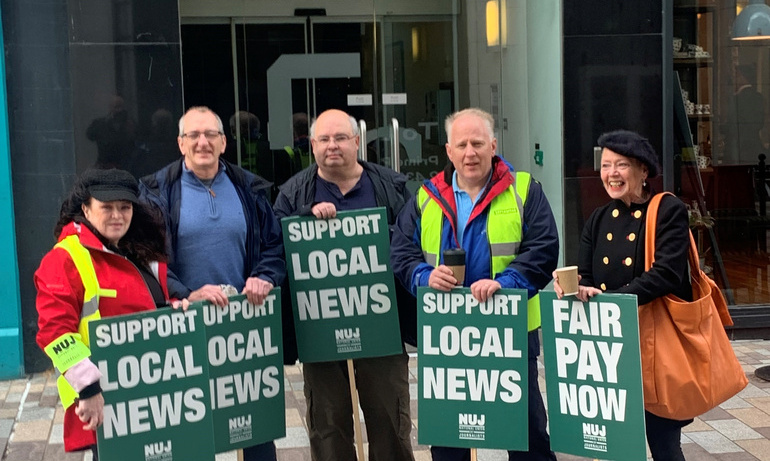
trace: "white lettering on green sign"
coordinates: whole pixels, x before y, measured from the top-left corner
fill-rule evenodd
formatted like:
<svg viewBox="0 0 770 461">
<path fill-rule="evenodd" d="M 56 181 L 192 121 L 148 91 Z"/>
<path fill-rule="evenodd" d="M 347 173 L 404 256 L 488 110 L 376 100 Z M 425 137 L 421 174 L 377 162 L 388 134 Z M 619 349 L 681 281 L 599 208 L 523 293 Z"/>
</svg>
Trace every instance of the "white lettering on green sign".
<svg viewBox="0 0 770 461">
<path fill-rule="evenodd" d="M 296 304 L 300 321 L 336 318 L 343 317 L 364 316 L 368 314 L 368 310 L 375 314 L 382 314 L 390 311 L 391 303 L 388 295 L 389 289 L 385 283 L 376 283 L 370 286 L 366 285 L 354 287 L 342 287 L 317 290 L 301 291 L 296 293 Z"/>
<path fill-rule="evenodd" d="M 327 237 L 334 238 L 341 234 L 346 237 L 375 234 L 379 233 L 379 222 L 381 218 L 381 214 L 371 214 L 367 215 L 349 216 L 341 218 L 336 218 L 325 220 L 321 219 L 289 223 L 287 227 L 289 239 L 292 242 L 320 240 Z"/>
<path fill-rule="evenodd" d="M 611 343 L 604 341 L 595 341 L 581 340 L 578 345 L 574 340 L 566 338 L 555 338 L 557 374 L 560 378 L 566 378 L 568 374 L 568 365 L 577 364 L 576 378 L 580 380 L 587 380 L 589 377 L 596 382 L 602 382 L 617 383 L 617 367 L 622 351 L 623 343 Z"/>
<path fill-rule="evenodd" d="M 211 402 L 212 409 L 219 409 L 231 407 L 237 404 L 243 404 L 259 400 L 261 395 L 267 398 L 274 398 L 280 392 L 279 373 L 278 367 L 268 366 L 263 370 L 257 369 L 242 373 L 218 377 L 210 380 Z"/>
<path fill-rule="evenodd" d="M 514 349 L 514 339 L 513 328 L 504 328 L 500 329 L 492 327 L 484 328 L 482 340 L 482 331 L 476 326 L 467 326 L 460 329 L 454 326 L 443 326 L 438 333 L 438 341 L 434 341 L 433 331 L 431 325 L 423 325 L 423 355 L 439 355 L 451 357 L 461 354 L 467 357 L 485 357 L 522 358 L 522 351 Z M 499 331 L 502 330 L 502 339 Z"/>
<path fill-rule="evenodd" d="M 466 293 L 438 293 L 429 291 L 424 294 L 423 299 L 423 309 L 425 313 L 432 314 L 436 313 L 443 314 L 455 314 L 463 310 L 465 314 L 471 314 L 475 308 L 483 315 L 518 315 L 518 304 L 521 300 L 521 295 L 496 295 L 483 302 L 479 302 L 470 292 Z"/>
<path fill-rule="evenodd" d="M 203 400 L 204 394 L 201 388 L 192 388 L 184 391 L 150 396 L 104 406 L 104 416 L 103 431 L 105 439 L 147 432 L 153 429 L 160 429 L 170 426 L 179 426 L 182 422 L 182 417 L 186 423 L 193 423 L 202 420 L 206 414 L 206 406 Z"/>
<path fill-rule="evenodd" d="M 580 301 L 573 301 L 571 306 L 568 300 L 554 300 L 553 304 L 554 324 L 554 332 L 563 333 L 563 323 L 568 321 L 569 335 L 582 334 L 587 336 L 622 337 L 622 331 L 620 321 L 621 311 L 616 303 L 599 302 L 588 302 L 588 312 L 586 312 L 584 303 Z"/>
<path fill-rule="evenodd" d="M 516 403 L 522 398 L 521 388 L 518 383 L 522 380 L 520 374 L 513 370 L 499 370 L 448 368 L 423 368 L 423 398 L 428 399 L 463 401 L 468 400 L 478 402 L 482 401 L 493 402 L 498 398 L 506 403 Z"/>
<path fill-rule="evenodd" d="M 104 391 L 111 391 L 119 389 L 129 389 L 135 387 L 141 383 L 146 384 L 154 384 L 161 381 L 165 382 L 175 379 L 199 375 L 203 373 L 203 368 L 195 363 L 193 347 L 189 345 L 183 347 L 183 355 L 180 355 L 178 348 L 167 349 L 163 355 L 155 351 L 148 351 L 138 358 L 130 355 L 121 357 L 116 363 L 116 376 L 111 377 L 107 362 L 103 360 L 98 362 L 98 366 L 102 374 L 101 386 Z M 117 378 L 116 382 L 111 380 Z"/>
<path fill-rule="evenodd" d="M 153 332 L 159 337 L 163 338 L 195 331 L 195 324 L 194 320 L 197 315 L 197 310 L 192 309 L 185 311 L 177 311 L 157 317 L 145 317 L 141 319 L 132 319 L 124 321 L 98 325 L 95 330 L 96 344 L 102 348 L 109 346 L 135 342 L 138 336 L 143 340 L 148 340 Z"/>
<path fill-rule="evenodd" d="M 625 421 L 626 398 L 627 391 L 623 389 L 606 388 L 587 385 L 578 386 L 573 383 L 559 383 L 559 391 L 560 413 L 576 416 L 580 415 L 586 418 L 595 418 L 600 415 L 603 420 Z"/>
<path fill-rule="evenodd" d="M 262 305 L 256 306 L 249 302 L 247 298 L 236 300 L 231 300 L 227 306 L 222 307 L 211 304 L 204 305 L 202 309 L 204 322 L 207 327 L 216 324 L 222 324 L 227 318 L 231 323 L 241 319 L 248 320 L 274 314 L 274 302 L 276 298 L 275 294 L 270 294 L 265 299 Z"/>
<path fill-rule="evenodd" d="M 224 336 L 214 336 L 209 339 L 208 344 L 208 355 L 210 365 L 215 367 L 228 363 L 236 363 L 246 360 L 250 360 L 256 357 L 263 357 L 278 354 L 278 347 L 272 343 L 272 329 L 268 327 L 263 329 L 261 335 L 259 329 L 251 329 L 245 339 L 242 332 L 236 332 L 232 333 L 225 338 Z"/>
<path fill-rule="evenodd" d="M 366 253 L 362 247 L 354 247 L 350 249 L 350 257 L 343 249 L 321 250 L 314 250 L 309 253 L 305 266 L 300 259 L 300 255 L 296 253 L 291 254 L 294 279 L 299 280 L 322 279 L 328 276 L 339 278 L 362 274 L 382 273 L 387 271 L 387 265 L 380 263 L 377 252 L 377 246 L 371 245 L 366 248 Z"/>
</svg>

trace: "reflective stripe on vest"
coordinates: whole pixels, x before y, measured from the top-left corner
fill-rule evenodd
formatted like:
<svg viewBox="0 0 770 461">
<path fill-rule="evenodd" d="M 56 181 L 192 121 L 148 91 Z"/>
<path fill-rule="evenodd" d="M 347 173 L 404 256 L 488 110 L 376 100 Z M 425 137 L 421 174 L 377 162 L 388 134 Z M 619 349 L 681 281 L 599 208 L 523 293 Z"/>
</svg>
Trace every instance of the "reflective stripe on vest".
<svg viewBox="0 0 770 461">
<path fill-rule="evenodd" d="M 518 254 L 523 234 L 523 208 L 527 198 L 531 177 L 529 173 L 516 171 L 514 185 L 493 199 L 489 206 L 486 226 L 491 258 L 491 269 L 492 278 L 505 270 Z M 440 206 L 432 199 L 423 186 L 419 189 L 417 199 L 421 213 L 421 246 L 426 263 L 436 267 L 440 259 L 443 213 Z M 528 331 L 536 330 L 541 324 L 539 296 L 536 295 L 528 300 Z M 503 223 L 510 223 L 510 225 L 500 225 Z"/>
<path fill-rule="evenodd" d="M 81 244 L 77 235 L 70 235 L 55 245 L 55 248 L 64 249 L 70 256 L 81 278 L 85 293 L 78 328 L 78 334 L 72 334 L 71 338 L 82 344 L 86 349 L 89 347 L 88 322 L 101 318 L 98 310 L 100 297 L 115 298 L 117 294 L 115 289 L 103 289 L 99 285 L 92 259 L 88 250 Z M 63 406 L 67 409 L 77 397 L 77 393 L 61 374 L 57 379 L 57 386 Z M 69 366 L 61 370 L 53 357 L 49 354 L 60 373 L 64 373 Z M 61 338 L 57 338 L 52 344 L 59 342 Z M 50 345 L 45 348 L 48 353 Z M 80 359 L 88 357 L 87 355 Z"/>
</svg>

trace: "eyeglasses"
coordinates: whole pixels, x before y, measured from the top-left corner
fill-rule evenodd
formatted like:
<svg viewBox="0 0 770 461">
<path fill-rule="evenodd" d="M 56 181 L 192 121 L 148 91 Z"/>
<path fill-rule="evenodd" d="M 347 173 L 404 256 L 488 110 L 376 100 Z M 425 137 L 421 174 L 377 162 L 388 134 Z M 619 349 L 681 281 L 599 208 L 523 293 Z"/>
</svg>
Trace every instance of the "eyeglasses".
<svg viewBox="0 0 770 461">
<path fill-rule="evenodd" d="M 223 133 L 219 131 L 211 130 L 207 130 L 203 132 L 193 131 L 182 134 L 182 138 L 186 137 L 193 141 L 197 141 L 200 136 L 204 135 L 206 139 L 210 142 L 217 140 Z"/>
<path fill-rule="evenodd" d="M 328 145 L 332 140 L 337 144 L 342 144 L 354 138 L 354 136 L 347 135 L 343 134 L 337 134 L 332 137 L 326 136 L 322 136 L 315 138 L 316 142 L 321 145 L 324 146 Z"/>
</svg>

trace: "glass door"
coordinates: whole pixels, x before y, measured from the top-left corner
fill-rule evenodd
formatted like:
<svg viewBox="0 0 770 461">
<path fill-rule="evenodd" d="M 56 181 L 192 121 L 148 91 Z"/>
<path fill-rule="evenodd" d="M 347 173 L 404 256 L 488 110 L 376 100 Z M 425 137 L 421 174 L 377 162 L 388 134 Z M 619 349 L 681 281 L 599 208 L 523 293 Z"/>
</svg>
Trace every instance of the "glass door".
<svg viewBox="0 0 770 461">
<path fill-rule="evenodd" d="M 224 18 L 215 23 L 195 24 L 182 23 L 185 106 L 208 105 L 221 116 L 227 136 L 226 158 L 274 182 L 275 188 L 313 161 L 308 137 L 310 124 L 317 114 L 332 108 L 344 110 L 365 124 L 366 132 L 362 134 L 362 156 L 367 160 L 400 170 L 417 184 L 441 170 L 446 162 L 443 120 L 454 109 L 455 57 L 453 34 L 453 16 L 449 14 L 403 15 L 380 15 L 387 9 L 377 0 L 371 3 L 371 15 L 327 16 L 324 9 L 295 10 L 294 17 Z"/>
</svg>

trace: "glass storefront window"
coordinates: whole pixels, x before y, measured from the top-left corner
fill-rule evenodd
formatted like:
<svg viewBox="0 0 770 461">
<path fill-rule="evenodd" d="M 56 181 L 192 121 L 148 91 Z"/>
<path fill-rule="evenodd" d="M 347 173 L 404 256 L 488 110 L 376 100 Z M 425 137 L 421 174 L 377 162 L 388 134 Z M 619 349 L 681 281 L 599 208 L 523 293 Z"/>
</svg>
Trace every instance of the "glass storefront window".
<svg viewBox="0 0 770 461">
<path fill-rule="evenodd" d="M 674 119 L 675 147 L 673 160 L 676 192 L 688 206 L 701 260 L 701 268 L 714 278 L 726 294 L 730 305 L 767 304 L 770 300 L 770 254 L 768 250 L 770 223 L 767 207 L 770 179 L 765 166 L 770 137 L 770 40 L 737 41 L 732 39 L 732 29 L 737 16 L 749 2 L 745 0 L 673 0 L 673 69 L 675 74 Z"/>
</svg>

